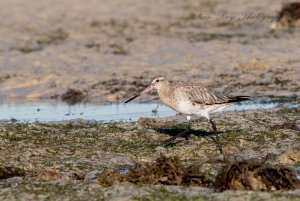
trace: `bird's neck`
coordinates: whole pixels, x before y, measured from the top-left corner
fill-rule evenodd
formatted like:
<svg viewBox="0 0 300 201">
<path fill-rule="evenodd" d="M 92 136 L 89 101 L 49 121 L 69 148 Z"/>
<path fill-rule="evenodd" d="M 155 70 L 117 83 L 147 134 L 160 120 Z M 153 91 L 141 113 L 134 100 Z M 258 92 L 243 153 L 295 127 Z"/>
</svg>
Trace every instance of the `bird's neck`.
<svg viewBox="0 0 300 201">
<path fill-rule="evenodd" d="M 160 98 L 163 103 L 169 105 L 170 103 L 170 97 L 172 97 L 173 90 L 170 88 L 172 88 L 170 84 L 171 83 L 168 83 L 162 86 L 157 90 L 158 92 L 158 94 Z"/>
</svg>

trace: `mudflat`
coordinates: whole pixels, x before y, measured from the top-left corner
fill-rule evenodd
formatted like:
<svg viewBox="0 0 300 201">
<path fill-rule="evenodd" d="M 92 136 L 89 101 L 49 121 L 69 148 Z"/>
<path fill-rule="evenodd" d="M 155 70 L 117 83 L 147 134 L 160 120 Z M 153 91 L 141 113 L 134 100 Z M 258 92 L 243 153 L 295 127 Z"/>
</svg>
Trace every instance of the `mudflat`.
<svg viewBox="0 0 300 201">
<path fill-rule="evenodd" d="M 136 0 L 116 1 L 98 1 L 94 0 L 84 3 L 78 0 L 72 1 L 39 1 L 35 0 L 30 3 L 20 0 L 0 1 L 0 16 L 1 20 L 0 43 L 1 97 L 12 99 L 58 98 L 70 88 L 87 93 L 86 101 L 98 103 L 122 101 L 136 91 L 140 90 L 150 82 L 153 77 L 159 74 L 165 75 L 169 80 L 198 82 L 225 93 L 238 94 L 285 96 L 299 94 L 299 79 L 300 45 L 298 29 L 287 29 L 271 32 L 269 26 L 272 19 L 282 6 L 271 1 L 233 1 L 212 0 L 175 2 L 171 1 L 140 1 Z M 266 19 L 258 16 L 265 15 Z"/>
</svg>

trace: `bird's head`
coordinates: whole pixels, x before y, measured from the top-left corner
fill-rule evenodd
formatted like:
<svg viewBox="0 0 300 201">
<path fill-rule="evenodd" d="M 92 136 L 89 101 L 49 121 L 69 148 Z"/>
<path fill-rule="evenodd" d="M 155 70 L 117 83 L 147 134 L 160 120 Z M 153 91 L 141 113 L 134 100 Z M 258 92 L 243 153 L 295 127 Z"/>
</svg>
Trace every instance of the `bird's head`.
<svg viewBox="0 0 300 201">
<path fill-rule="evenodd" d="M 151 84 L 141 92 L 138 95 L 134 96 L 126 101 L 124 102 L 127 103 L 136 98 L 142 95 L 147 93 L 152 90 L 155 89 L 159 91 L 162 87 L 168 84 L 169 84 L 169 82 L 165 77 L 161 76 L 159 76 L 152 80 Z"/>
</svg>

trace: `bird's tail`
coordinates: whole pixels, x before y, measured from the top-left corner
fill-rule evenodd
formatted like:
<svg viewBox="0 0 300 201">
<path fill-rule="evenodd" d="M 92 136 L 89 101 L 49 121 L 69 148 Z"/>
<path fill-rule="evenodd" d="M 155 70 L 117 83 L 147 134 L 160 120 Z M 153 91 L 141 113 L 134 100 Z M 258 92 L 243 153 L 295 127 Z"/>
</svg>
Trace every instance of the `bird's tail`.
<svg viewBox="0 0 300 201">
<path fill-rule="evenodd" d="M 238 102 L 250 100 L 250 96 L 225 96 L 230 100 L 227 102 Z"/>
</svg>

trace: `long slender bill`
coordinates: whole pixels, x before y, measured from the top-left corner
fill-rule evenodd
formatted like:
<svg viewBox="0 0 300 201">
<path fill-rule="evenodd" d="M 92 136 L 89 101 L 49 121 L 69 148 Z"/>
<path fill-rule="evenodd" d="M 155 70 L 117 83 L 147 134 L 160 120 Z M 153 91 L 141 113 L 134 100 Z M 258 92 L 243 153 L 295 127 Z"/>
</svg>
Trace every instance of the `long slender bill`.
<svg viewBox="0 0 300 201">
<path fill-rule="evenodd" d="M 140 94 L 139 94 L 137 95 L 136 95 L 125 101 L 125 103 L 127 103 L 140 96 Z"/>
<path fill-rule="evenodd" d="M 143 94 L 147 93 L 148 92 L 154 88 L 154 87 L 155 86 L 151 85 L 149 86 L 139 94 L 132 97 L 123 103 L 127 103 L 140 96 Z"/>
</svg>

